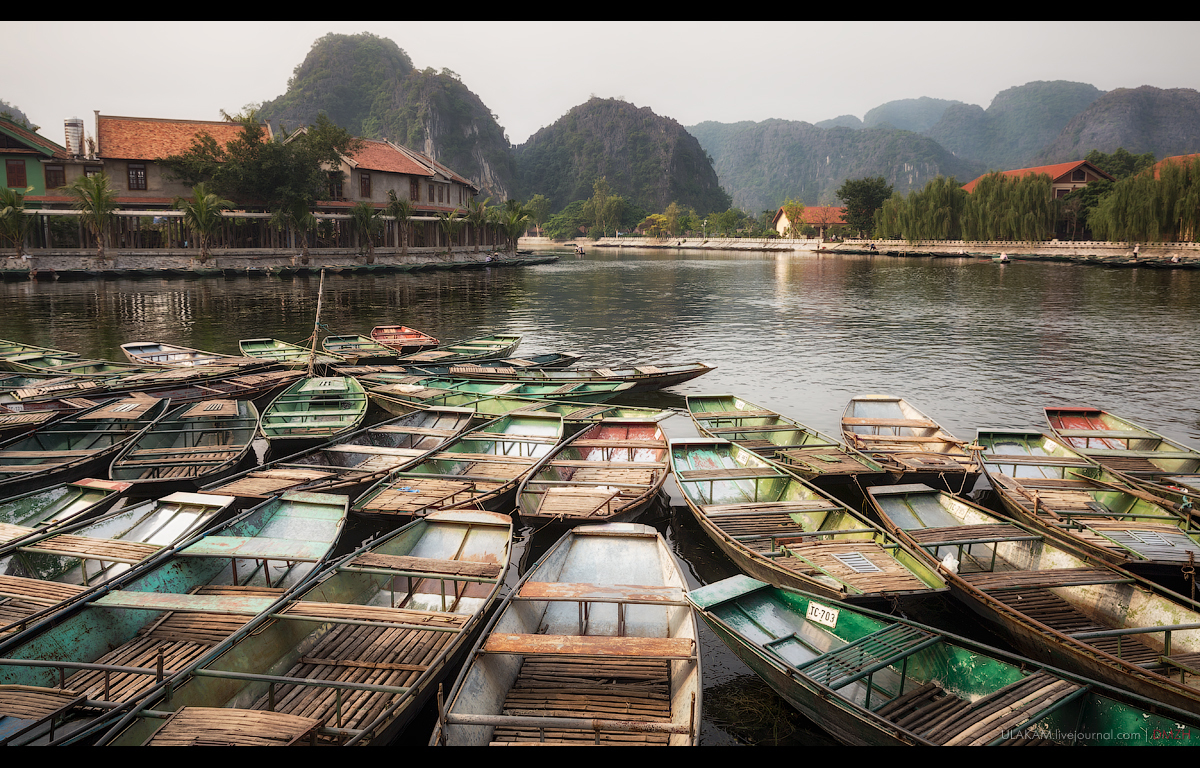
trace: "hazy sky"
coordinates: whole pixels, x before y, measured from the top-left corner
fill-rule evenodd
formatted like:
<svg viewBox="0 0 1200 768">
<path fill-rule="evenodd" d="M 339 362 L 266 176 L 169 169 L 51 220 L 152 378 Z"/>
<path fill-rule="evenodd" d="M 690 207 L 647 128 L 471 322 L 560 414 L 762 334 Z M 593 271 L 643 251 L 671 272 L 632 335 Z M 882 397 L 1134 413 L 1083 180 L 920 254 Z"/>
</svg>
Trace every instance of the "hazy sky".
<svg viewBox="0 0 1200 768">
<path fill-rule="evenodd" d="M 450 68 L 497 116 L 512 142 L 519 143 L 591 96 L 619 97 L 690 126 L 706 120 L 730 122 L 776 118 L 814 122 L 846 114 L 862 117 L 869 109 L 891 100 L 927 96 L 988 106 L 998 91 L 1038 79 L 1087 82 L 1103 90 L 1141 86 L 1200 89 L 1200 22 L 905 22 L 290 22 L 11 22 L 6 23 L 0 98 L 24 111 L 48 138 L 63 144 L 63 120 L 72 116 L 83 117 L 90 136 L 94 110 L 110 115 L 218 120 L 219 112 L 278 97 L 316 39 L 329 32 L 352 34 L 366 31 L 395 41 L 419 67 Z"/>
</svg>

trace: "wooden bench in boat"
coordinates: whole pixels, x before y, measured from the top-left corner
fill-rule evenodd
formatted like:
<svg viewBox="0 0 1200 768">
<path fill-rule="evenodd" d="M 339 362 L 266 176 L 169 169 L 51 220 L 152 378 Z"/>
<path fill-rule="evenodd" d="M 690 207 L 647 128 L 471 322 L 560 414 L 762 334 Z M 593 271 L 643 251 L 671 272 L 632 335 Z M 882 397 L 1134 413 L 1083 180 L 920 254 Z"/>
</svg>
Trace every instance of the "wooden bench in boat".
<svg viewBox="0 0 1200 768">
<path fill-rule="evenodd" d="M 901 564 L 880 543 L 867 539 L 848 540 L 842 539 L 832 539 L 786 544 L 786 549 L 793 557 L 811 564 L 835 579 L 865 593 L 873 592 L 926 590 L 931 588 Z"/>
<path fill-rule="evenodd" d="M 934 421 L 922 419 L 885 418 L 867 417 L 843 417 L 841 422 L 844 427 L 876 427 L 901 428 L 940 429 L 939 425 Z"/>
<path fill-rule="evenodd" d="M 96 607 L 144 610 L 173 611 L 185 611 L 191 613 L 207 613 L 255 616 L 266 610 L 276 601 L 278 596 L 212 595 L 189 593 L 141 592 L 125 590 L 113 590 L 92 602 Z"/>
<path fill-rule="evenodd" d="M 1026 541 L 1043 541 L 1043 536 L 1029 533 L 1015 525 L 1007 524 L 984 524 L 928 528 L 907 530 L 908 536 L 925 548 L 956 545 L 961 546 Z"/>
<path fill-rule="evenodd" d="M 398 448 L 364 445 L 343 444 L 326 447 L 324 450 L 337 453 L 351 453 L 370 454 L 382 456 L 416 457 L 424 454 L 428 451 L 411 448 Z"/>
<path fill-rule="evenodd" d="M 382 514 L 411 514 L 427 508 L 441 508 L 467 502 L 476 497 L 487 494 L 501 485 L 494 478 L 448 479 L 455 476 L 429 476 L 420 478 L 405 476 L 398 479 L 389 487 L 362 505 L 361 512 Z"/>
<path fill-rule="evenodd" d="M 34 532 L 36 528 L 6 523 L 0 523 L 0 543 L 4 543 L 9 542 Z"/>
<path fill-rule="evenodd" d="M 326 556 L 328 549 L 328 542 L 248 536 L 213 536 L 209 535 L 178 552 L 179 557 L 216 557 L 259 560 L 274 560 L 292 562 L 319 562 Z"/>
<path fill-rule="evenodd" d="M 272 614 L 277 618 L 293 620 L 317 620 L 356 625 L 386 625 L 404 629 L 426 630 L 459 631 L 467 624 L 471 615 L 448 612 L 429 611 L 357 604 L 304 601 L 297 601 L 288 604 L 279 614 Z"/>
<path fill-rule="evenodd" d="M 1103 632 L 1111 630 L 1113 626 L 1103 626 L 1055 593 L 1049 588 L 1031 588 L 1022 590 L 999 590 L 989 594 L 1013 610 L 1060 633 L 1070 635 L 1091 632 Z M 1146 645 L 1137 634 L 1123 640 L 1118 637 L 1105 637 L 1079 641 L 1104 652 L 1135 664 L 1158 664 L 1160 659 L 1160 652 Z"/>
<path fill-rule="evenodd" d="M 275 468 L 267 470 L 257 471 L 212 490 L 213 493 L 253 498 L 268 498 L 280 491 L 294 486 L 337 477 L 337 472 L 325 471 Z"/>
<path fill-rule="evenodd" d="M 372 429 L 373 432 L 407 434 L 442 437 L 449 437 L 457 434 L 461 430 L 395 425 L 383 425 Z"/>
<path fill-rule="evenodd" d="M 958 444 L 962 442 L 943 434 L 938 434 L 927 436 L 879 435 L 851 433 L 847 435 L 857 441 L 875 443 L 937 443 Z"/>
<path fill-rule="evenodd" d="M 805 431 L 793 425 L 783 424 L 776 425 L 751 425 L 720 427 L 706 427 L 705 430 L 711 434 L 718 435 L 750 433 L 787 432 L 803 432 Z"/>
<path fill-rule="evenodd" d="M 1097 438 L 1121 440 L 1138 439 L 1162 439 L 1143 430 L 1072 429 L 1059 429 L 1055 432 L 1062 438 Z"/>
<path fill-rule="evenodd" d="M 695 658 L 695 642 L 690 638 L 661 638 L 491 633 L 480 648 L 481 653 L 510 654 L 528 656 L 624 657 L 629 658 L 648 658 L 690 660 Z"/>
<path fill-rule="evenodd" d="M 7 745 L 18 737 L 47 722 L 51 722 L 50 739 L 54 739 L 55 731 L 53 723 L 56 718 L 84 705 L 87 697 L 71 689 L 55 689 L 18 685 L 0 685 L 0 720 L 5 721 L 5 729 L 0 735 L 0 746 Z"/>
<path fill-rule="evenodd" d="M 478 453 L 440 452 L 430 456 L 431 460 L 440 460 L 483 463 L 518 464 L 531 465 L 537 461 L 536 457 L 507 456 L 500 454 Z"/>
<path fill-rule="evenodd" d="M 91 559 L 113 563 L 136 564 L 160 551 L 163 547 L 152 544 L 62 534 L 19 548 L 25 552 Z"/>
<path fill-rule="evenodd" d="M 877 471 L 867 465 L 858 457 L 834 446 L 805 447 L 799 448 L 780 449 L 775 451 L 773 458 L 783 464 L 797 466 L 823 475 L 842 474 L 854 474 Z"/>
<path fill-rule="evenodd" d="M 572 441 L 569 447 L 576 448 L 648 449 L 667 450 L 666 441 L 650 439 L 593 439 L 581 440 Z"/>
<path fill-rule="evenodd" d="M 316 744 L 317 732 L 322 725 L 322 720 L 275 712 L 226 708 L 184 707 L 169 717 L 166 721 L 146 742 L 147 746 L 290 746 L 302 743 Z"/>
<path fill-rule="evenodd" d="M 787 475 L 778 470 L 774 470 L 769 467 L 750 467 L 746 468 L 727 468 L 684 470 L 675 473 L 678 479 L 689 482 L 753 479 L 788 479 Z"/>
<path fill-rule="evenodd" d="M 1195 459 L 1197 455 L 1193 452 L 1169 451 L 1140 451 L 1121 449 L 1098 449 L 1090 448 L 1085 450 L 1087 455 L 1099 461 L 1108 458 L 1130 458 L 1153 459 Z"/>
<path fill-rule="evenodd" d="M 364 553 L 342 569 L 345 570 L 370 570 L 374 572 L 394 572 L 399 575 L 459 578 L 492 582 L 496 581 L 503 569 L 501 564 L 482 562 L 380 554 L 376 553 Z"/>
<path fill-rule="evenodd" d="M 840 506 L 823 499 L 804 501 L 805 500 L 765 502 L 752 502 L 716 505 L 708 505 L 703 508 L 706 516 L 710 518 L 749 517 L 756 517 L 766 513 L 771 514 L 804 513 L 841 510 Z"/>
<path fill-rule="evenodd" d="M 989 464 L 1022 466 L 1047 466 L 1081 468 L 1086 468 L 1092 466 L 1089 462 L 1081 459 L 1067 458 L 1059 458 L 1044 456 L 1013 455 L 984 453 L 981 458 Z"/>
<path fill-rule="evenodd" d="M 0 632 L 1 635 L 24 630 L 22 622 L 48 608 L 73 598 L 88 590 L 86 586 L 43 581 L 39 579 L 0 575 L 0 627 L 8 627 L 7 632 Z"/>
<path fill-rule="evenodd" d="M 590 485 L 581 487 L 544 487 L 540 489 L 527 486 L 527 492 L 540 493 L 542 497 L 532 517 L 568 520 L 583 520 L 608 517 L 613 514 L 613 503 L 620 505 L 631 501 L 630 497 L 622 496 L 621 491 L 598 489 Z"/>
<path fill-rule="evenodd" d="M 710 420 L 722 420 L 748 418 L 770 418 L 780 416 L 776 413 L 768 410 L 746 410 L 701 412 L 697 412 L 693 414 L 696 419 L 701 421 Z"/>
<path fill-rule="evenodd" d="M 666 586 L 619 585 L 554 582 L 525 582 L 515 599 L 551 602 L 601 602 L 634 605 L 665 605 L 686 607 L 689 603 L 684 599 L 682 590 L 678 587 Z"/>
<path fill-rule="evenodd" d="M 993 571 L 959 574 L 962 579 L 978 589 L 989 592 L 1039 588 L 1051 588 L 1061 586 L 1074 586 L 1133 583 L 1133 579 L 1123 577 L 1109 569 L 1101 568 L 1070 568 L 1027 571 Z"/>
</svg>

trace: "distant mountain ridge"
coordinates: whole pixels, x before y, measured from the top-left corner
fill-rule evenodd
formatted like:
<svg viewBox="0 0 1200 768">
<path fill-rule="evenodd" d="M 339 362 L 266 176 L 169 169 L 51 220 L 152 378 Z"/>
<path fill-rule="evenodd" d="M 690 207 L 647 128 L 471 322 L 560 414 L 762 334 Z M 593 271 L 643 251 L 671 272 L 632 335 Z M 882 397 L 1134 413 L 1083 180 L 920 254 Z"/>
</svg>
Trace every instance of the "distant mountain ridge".
<svg viewBox="0 0 1200 768">
<path fill-rule="evenodd" d="M 1110 153 L 1121 146 L 1134 155 L 1153 151 L 1157 159 L 1200 151 L 1200 92 L 1190 89 L 1159 89 L 1149 85 L 1131 89 L 1122 88 L 1106 93 L 1072 118 L 1054 140 L 1043 147 L 1034 160 L 1039 163 L 1055 163 L 1081 159 L 1092 149 Z"/>
</svg>

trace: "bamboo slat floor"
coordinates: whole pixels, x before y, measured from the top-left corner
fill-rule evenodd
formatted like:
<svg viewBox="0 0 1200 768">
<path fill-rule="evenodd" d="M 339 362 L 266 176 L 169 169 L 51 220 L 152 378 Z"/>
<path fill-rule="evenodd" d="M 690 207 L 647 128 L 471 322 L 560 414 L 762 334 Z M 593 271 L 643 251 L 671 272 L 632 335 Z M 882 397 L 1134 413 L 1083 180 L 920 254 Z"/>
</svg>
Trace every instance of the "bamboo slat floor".
<svg viewBox="0 0 1200 768">
<path fill-rule="evenodd" d="M 582 717 L 669 723 L 671 718 L 670 706 L 669 665 L 667 661 L 644 659 L 613 659 L 525 658 L 519 676 L 506 699 L 503 712 L 512 715 L 551 717 Z M 632 745 L 667 745 L 668 735 L 602 731 L 582 731 L 509 727 L 496 727 L 492 743 L 503 744 L 526 743 Z"/>
<path fill-rule="evenodd" d="M 7 631 L 0 634 L 7 634 L 21 630 L 21 626 L 16 624 L 52 606 L 86 591 L 86 587 L 78 585 L 44 581 L 39 579 L 9 576 L 0 576 L 0 627 L 9 627 Z"/>
<path fill-rule="evenodd" d="M 1023 590 L 999 591 L 992 593 L 994 597 L 1015 610 L 1057 631 L 1067 634 L 1104 631 L 1112 628 L 1099 624 L 1049 589 L 1032 588 Z M 1158 651 L 1146 645 L 1142 635 L 1133 635 L 1122 638 L 1112 637 L 1089 640 L 1086 644 L 1135 664 L 1157 663 L 1159 656 Z M 1121 646 L 1118 654 L 1118 640 Z"/>
<path fill-rule="evenodd" d="M 828 574 L 865 592 L 910 590 L 924 590 L 928 588 L 924 583 L 899 563 L 879 544 L 870 540 L 822 540 L 791 544 L 785 548 L 794 556 L 812 564 Z"/>
<path fill-rule="evenodd" d="M 276 713 L 223 708 L 184 707 L 172 715 L 147 742 L 146 746 L 288 746 L 315 743 L 316 730 L 322 725 L 319 720 Z"/>
</svg>

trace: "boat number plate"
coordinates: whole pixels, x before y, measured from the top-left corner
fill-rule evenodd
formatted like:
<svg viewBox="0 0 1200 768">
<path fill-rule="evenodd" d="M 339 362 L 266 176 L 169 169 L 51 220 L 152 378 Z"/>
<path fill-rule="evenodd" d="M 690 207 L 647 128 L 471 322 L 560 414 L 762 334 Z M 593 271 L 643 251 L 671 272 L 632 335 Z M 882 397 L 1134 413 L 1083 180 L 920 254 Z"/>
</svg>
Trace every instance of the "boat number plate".
<svg viewBox="0 0 1200 768">
<path fill-rule="evenodd" d="M 835 629 L 840 611 L 811 601 L 808 606 L 806 617 L 808 620 L 831 627 Z"/>
</svg>

